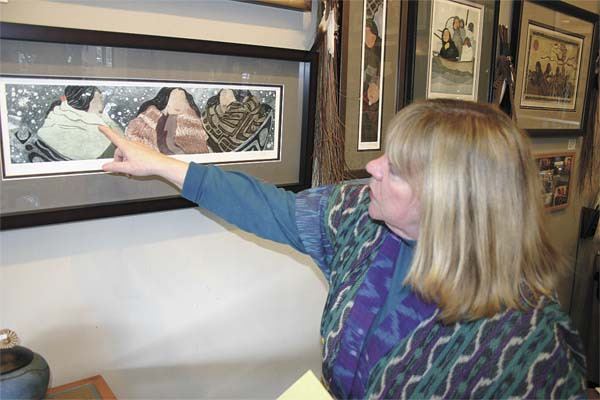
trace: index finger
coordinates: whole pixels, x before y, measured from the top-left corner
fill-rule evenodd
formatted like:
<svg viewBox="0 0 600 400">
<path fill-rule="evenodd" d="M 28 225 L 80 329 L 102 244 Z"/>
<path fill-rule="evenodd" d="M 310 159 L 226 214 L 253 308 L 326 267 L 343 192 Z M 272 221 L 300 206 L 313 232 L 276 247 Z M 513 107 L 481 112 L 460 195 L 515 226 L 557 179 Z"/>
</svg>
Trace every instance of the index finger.
<svg viewBox="0 0 600 400">
<path fill-rule="evenodd" d="M 118 147 L 122 144 L 124 139 L 122 137 L 107 126 L 103 125 L 102 125 L 97 128 L 110 140 L 110 141 Z"/>
</svg>

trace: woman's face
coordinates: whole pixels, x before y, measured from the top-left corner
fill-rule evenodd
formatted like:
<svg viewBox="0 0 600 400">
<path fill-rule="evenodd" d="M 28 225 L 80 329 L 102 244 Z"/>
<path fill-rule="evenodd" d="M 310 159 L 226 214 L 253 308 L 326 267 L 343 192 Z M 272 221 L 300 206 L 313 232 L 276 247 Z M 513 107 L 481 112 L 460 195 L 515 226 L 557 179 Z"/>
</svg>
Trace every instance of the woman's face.
<svg viewBox="0 0 600 400">
<path fill-rule="evenodd" d="M 444 43 L 449 41 L 450 39 L 450 34 L 449 30 L 445 29 L 444 30 L 442 36 L 443 41 Z"/>
<path fill-rule="evenodd" d="M 367 92 L 367 97 L 369 105 L 371 105 L 375 103 L 379 100 L 379 85 L 376 83 L 371 83 L 368 85 Z"/>
<path fill-rule="evenodd" d="M 453 28 L 455 29 L 459 29 L 460 27 L 460 20 L 458 18 L 454 18 L 453 23 Z"/>
<path fill-rule="evenodd" d="M 369 205 L 369 214 L 371 218 L 382 221 L 396 234 L 406 239 L 413 240 L 418 237 L 419 227 L 419 221 L 420 203 L 408 182 L 393 172 L 386 154 L 368 163 L 366 167 L 367 171 L 372 177 L 369 183 L 371 201 Z"/>
<path fill-rule="evenodd" d="M 178 89 L 174 89 L 169 95 L 169 99 L 165 108 L 164 112 L 169 115 L 174 115 L 181 114 L 192 109 L 189 105 L 185 94 L 183 90 Z"/>
<path fill-rule="evenodd" d="M 365 26 L 365 43 L 368 48 L 372 48 L 375 44 L 376 43 L 377 35 L 374 34 L 369 26 Z"/>
<path fill-rule="evenodd" d="M 93 113 L 102 113 L 104 106 L 103 96 L 99 91 L 95 91 L 92 99 L 89 105 L 88 112 Z"/>
</svg>

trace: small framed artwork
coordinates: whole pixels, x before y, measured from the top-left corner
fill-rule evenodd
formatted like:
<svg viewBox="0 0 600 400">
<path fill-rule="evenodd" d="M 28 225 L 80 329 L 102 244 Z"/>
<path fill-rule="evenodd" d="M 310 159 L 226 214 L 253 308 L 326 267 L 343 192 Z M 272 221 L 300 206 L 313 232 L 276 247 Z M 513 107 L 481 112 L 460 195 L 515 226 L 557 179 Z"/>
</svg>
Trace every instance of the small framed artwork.
<svg viewBox="0 0 600 400">
<path fill-rule="evenodd" d="M 584 132 L 590 101 L 593 63 L 598 53 L 597 33 L 598 29 L 598 16 L 592 13 L 561 1 L 519 1 L 514 4 L 513 27 L 513 47 L 516 68 L 515 77 L 515 109 L 517 124 L 531 135 L 580 135 Z"/>
<path fill-rule="evenodd" d="M 407 3 L 396 0 L 359 0 L 342 3 L 342 41 L 340 75 L 340 99 L 341 117 L 345 127 L 345 149 L 344 153 L 346 164 L 353 174 L 358 177 L 365 175 L 364 169 L 367 162 L 382 155 L 385 139 L 385 130 L 389 121 L 402 106 L 404 98 L 398 82 L 403 81 L 404 73 L 403 52 L 405 48 L 406 32 Z"/>
<path fill-rule="evenodd" d="M 431 2 L 432 8 L 431 26 L 428 62 L 427 98 L 452 98 L 475 101 L 477 97 L 479 77 L 479 66 L 481 59 L 481 50 L 480 46 L 483 30 L 481 25 L 483 8 L 482 4 L 449 0 L 435 0 Z"/>
<path fill-rule="evenodd" d="M 407 65 L 407 76 L 404 89 L 407 103 L 419 99 L 446 98 L 485 102 L 491 99 L 493 71 L 495 65 L 496 29 L 498 18 L 499 2 L 491 0 L 434 0 L 426 2 L 408 2 L 409 14 L 408 18 Z"/>
<path fill-rule="evenodd" d="M 539 177 L 542 187 L 542 192 L 544 207 L 548 210 L 552 211 L 562 209 L 568 207 L 570 192 L 572 171 L 574 164 L 575 153 L 569 152 L 570 153 L 550 154 L 542 154 L 534 155 L 539 172 Z"/>
<path fill-rule="evenodd" d="M 385 33 L 386 22 L 387 0 L 379 1 L 364 1 L 362 27 L 362 47 L 360 77 L 361 99 L 359 106 L 359 131 L 358 150 L 381 150 L 382 104 L 383 84 L 384 77 L 382 70 L 387 37 Z"/>
<path fill-rule="evenodd" d="M 263 180 L 293 190 L 310 187 L 312 172 L 311 157 L 316 81 L 316 56 L 313 52 L 194 40 L 5 23 L 0 23 L 0 229 L 6 229 L 185 207 L 193 205 L 180 197 L 174 187 L 160 179 L 128 179 L 103 172 L 101 167 L 113 157 L 115 148 L 97 129 L 104 124 L 130 140 L 144 144 L 168 156 L 189 162 L 219 164 L 225 169 L 247 172 Z"/>
</svg>

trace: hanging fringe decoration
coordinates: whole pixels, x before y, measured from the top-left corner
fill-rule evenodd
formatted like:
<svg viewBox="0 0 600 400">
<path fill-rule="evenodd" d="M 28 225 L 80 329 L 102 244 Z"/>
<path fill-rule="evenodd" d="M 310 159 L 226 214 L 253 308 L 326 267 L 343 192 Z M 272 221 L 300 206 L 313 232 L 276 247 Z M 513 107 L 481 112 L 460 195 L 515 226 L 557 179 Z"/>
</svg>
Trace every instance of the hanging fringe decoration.
<svg viewBox="0 0 600 400">
<path fill-rule="evenodd" d="M 319 55 L 318 86 L 317 95 L 314 152 L 313 160 L 314 164 L 313 185 L 316 186 L 337 183 L 345 179 L 344 140 L 345 142 L 344 128 L 339 115 L 337 67 L 337 40 L 339 9 L 339 0 L 323 0 L 323 16 L 317 28 L 317 34 L 314 47 L 318 49 Z"/>
<path fill-rule="evenodd" d="M 500 54 L 497 59 L 495 76 L 493 86 L 493 103 L 496 104 L 516 122 L 516 114 L 514 108 L 514 70 L 508 38 L 508 28 L 504 25 L 499 25 L 498 33 L 500 44 Z"/>
<path fill-rule="evenodd" d="M 589 205 L 593 207 L 593 204 L 600 195 L 600 104 L 599 97 L 600 75 L 600 57 L 597 57 L 595 65 L 595 79 L 593 83 L 590 110 L 587 120 L 588 121 L 582 143 L 582 147 L 578 165 L 578 187 L 585 205 Z"/>
</svg>

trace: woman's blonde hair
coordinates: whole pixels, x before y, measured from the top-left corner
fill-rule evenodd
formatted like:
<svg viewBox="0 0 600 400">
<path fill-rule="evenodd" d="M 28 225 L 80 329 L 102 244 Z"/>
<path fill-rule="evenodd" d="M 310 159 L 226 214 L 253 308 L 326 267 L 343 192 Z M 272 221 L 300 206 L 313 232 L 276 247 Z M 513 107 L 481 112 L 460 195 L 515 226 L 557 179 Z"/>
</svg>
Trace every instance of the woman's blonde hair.
<svg viewBox="0 0 600 400">
<path fill-rule="evenodd" d="M 491 316 L 507 308 L 524 309 L 541 296 L 553 296 L 559 272 L 562 268 L 562 258 L 550 241 L 543 227 L 541 189 L 528 139 L 507 116 L 493 106 L 455 100 L 431 100 L 412 104 L 405 108 L 392 120 L 388 133 L 386 152 L 393 170 L 410 183 L 420 200 L 420 231 L 411 267 L 405 281 L 426 300 L 435 302 L 441 309 L 440 319 L 448 323 Z"/>
</svg>

